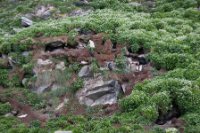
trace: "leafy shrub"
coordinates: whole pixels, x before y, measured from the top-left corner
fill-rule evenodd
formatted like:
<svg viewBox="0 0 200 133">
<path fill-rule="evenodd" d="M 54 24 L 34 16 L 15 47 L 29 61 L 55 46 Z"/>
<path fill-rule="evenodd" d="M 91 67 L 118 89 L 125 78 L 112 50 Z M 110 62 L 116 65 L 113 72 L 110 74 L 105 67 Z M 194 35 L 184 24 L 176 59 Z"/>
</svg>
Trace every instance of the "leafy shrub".
<svg viewBox="0 0 200 133">
<path fill-rule="evenodd" d="M 200 124 L 200 121 L 199 114 L 195 113 L 190 113 L 188 114 L 187 114 L 183 117 L 186 122 L 187 125 L 191 125 L 196 126 Z"/>
<path fill-rule="evenodd" d="M 150 57 L 153 63 L 155 63 L 155 66 L 158 68 L 164 68 L 168 70 L 172 70 L 176 68 L 184 68 L 186 67 L 193 62 L 194 62 L 194 60 L 192 56 L 193 55 L 183 54 L 179 54 L 175 53 L 171 54 L 167 53 L 169 54 L 161 54 L 163 55 L 157 54 L 152 54 Z"/>
<path fill-rule="evenodd" d="M 29 64 L 25 64 L 22 66 L 24 71 L 26 75 L 32 75 L 33 74 L 33 70 L 34 64 L 32 63 L 27 63 Z"/>
<path fill-rule="evenodd" d="M 32 126 L 30 127 L 39 128 L 41 126 L 41 122 L 37 120 L 33 120 L 35 121 L 32 121 L 30 125 Z"/>
<path fill-rule="evenodd" d="M 124 112 L 125 111 L 132 111 L 134 110 L 141 105 L 147 103 L 147 102 L 149 99 L 148 95 L 141 91 L 139 91 L 135 90 L 131 95 L 127 97 L 120 101 L 120 104 Z"/>
<path fill-rule="evenodd" d="M 161 92 L 159 92 L 153 95 L 150 100 L 151 102 L 152 103 L 156 105 L 158 109 L 161 114 L 161 115 L 167 113 L 167 112 L 171 107 L 171 100 L 169 92 L 165 91 Z"/>
<path fill-rule="evenodd" d="M 137 108 L 135 112 L 137 117 L 136 120 L 137 122 L 138 120 L 138 123 L 146 124 L 150 124 L 155 121 L 158 117 L 158 111 L 156 106 L 154 105 L 142 105 L 138 108 Z"/>
<path fill-rule="evenodd" d="M 6 132 L 9 130 L 7 129 L 14 128 L 14 126 L 19 124 L 21 122 L 17 121 L 14 117 L 6 117 L 0 116 L 0 124 L 1 122 L 0 127 L 1 132 Z"/>
<path fill-rule="evenodd" d="M 124 55 L 122 54 L 123 55 L 119 55 L 115 60 L 116 66 L 119 70 L 120 71 L 124 72 L 124 71 L 126 68 L 126 59 Z"/>
<path fill-rule="evenodd" d="M 10 77 L 8 77 L 9 73 L 7 69 L 0 69 L 0 85 L 7 87 L 9 82 L 8 78 Z"/>
<path fill-rule="evenodd" d="M 195 87 L 193 88 L 185 87 L 176 92 L 177 98 L 176 96 L 176 101 L 179 107 L 183 113 L 190 112 L 194 112 L 199 110 L 200 102 L 199 98 L 200 94 L 200 92 L 199 88 L 195 88 Z"/>
<path fill-rule="evenodd" d="M 8 103 L 0 103 L 0 115 L 3 115 L 10 112 L 11 110 L 11 105 Z"/>
<path fill-rule="evenodd" d="M 75 81 L 77 82 L 72 83 L 72 84 L 69 89 L 71 91 L 74 93 L 78 90 L 83 87 L 84 84 L 83 79 L 79 78 Z"/>
</svg>

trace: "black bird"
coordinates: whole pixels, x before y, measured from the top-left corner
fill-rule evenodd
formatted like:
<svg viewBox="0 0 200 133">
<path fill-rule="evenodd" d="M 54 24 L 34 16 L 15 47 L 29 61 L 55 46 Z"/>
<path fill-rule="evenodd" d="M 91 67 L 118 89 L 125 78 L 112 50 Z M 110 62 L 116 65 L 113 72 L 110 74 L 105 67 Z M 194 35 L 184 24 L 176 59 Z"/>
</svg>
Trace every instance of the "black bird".
<svg viewBox="0 0 200 133">
<path fill-rule="evenodd" d="M 148 62 L 146 58 L 144 57 L 137 57 L 137 59 L 140 65 L 144 65 L 148 64 Z"/>
<path fill-rule="evenodd" d="M 113 64 L 111 62 L 107 64 L 109 65 L 107 66 L 110 71 L 114 70 L 113 69 Z"/>
</svg>

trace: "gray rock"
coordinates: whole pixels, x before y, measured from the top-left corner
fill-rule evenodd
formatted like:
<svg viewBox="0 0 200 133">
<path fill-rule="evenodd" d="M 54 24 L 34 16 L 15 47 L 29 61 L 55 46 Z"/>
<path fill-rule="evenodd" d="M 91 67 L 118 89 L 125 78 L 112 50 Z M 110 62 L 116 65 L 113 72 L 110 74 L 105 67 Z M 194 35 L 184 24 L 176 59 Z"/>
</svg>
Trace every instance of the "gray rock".
<svg viewBox="0 0 200 133">
<path fill-rule="evenodd" d="M 65 70 L 66 66 L 65 68 L 65 62 L 61 62 L 56 65 L 56 69 L 61 70 Z"/>
<path fill-rule="evenodd" d="M 52 12 L 54 9 L 54 7 L 49 5 L 47 6 L 41 6 L 36 9 L 35 14 L 36 17 L 39 17 L 43 19 L 47 19 L 51 16 Z"/>
<path fill-rule="evenodd" d="M 107 81 L 103 81 L 103 77 L 101 76 L 96 76 L 98 77 L 93 77 L 95 78 L 85 80 L 84 84 L 84 88 L 81 90 L 77 92 L 77 96 L 79 100 L 80 103 L 89 106 L 102 105 L 109 104 L 113 104 L 117 102 L 117 98 L 119 93 L 122 92 L 121 86 L 118 82 L 118 81 L 113 80 Z"/>
<path fill-rule="evenodd" d="M 154 8 L 155 6 L 155 2 L 153 1 L 149 1 L 151 0 L 144 2 L 144 5 L 150 8 Z"/>
<path fill-rule="evenodd" d="M 54 90 L 61 88 L 66 87 L 67 81 L 65 73 L 63 73 L 64 68 L 65 70 L 64 62 L 59 62 L 61 63 L 57 64 L 52 61 L 48 59 L 44 60 L 40 59 L 38 59 L 37 64 L 35 66 L 33 72 L 34 70 L 35 75 L 35 79 L 31 84 L 33 91 L 35 91 L 37 93 L 41 93 L 49 91 Z"/>
<path fill-rule="evenodd" d="M 125 82 L 123 85 L 122 83 L 122 87 L 123 93 L 126 93 L 126 89 L 127 85 Z"/>
<path fill-rule="evenodd" d="M 8 113 L 3 116 L 8 117 L 14 116 L 12 113 Z"/>
<path fill-rule="evenodd" d="M 142 6 L 142 4 L 137 2 L 130 2 L 129 5 L 137 7 L 140 6 Z"/>
<path fill-rule="evenodd" d="M 129 72 L 134 72 L 138 71 L 139 62 L 138 61 L 134 61 L 130 58 L 125 59 L 127 60 L 126 63 L 126 71 Z"/>
<path fill-rule="evenodd" d="M 22 80 L 22 85 L 25 86 L 26 86 L 26 84 L 28 80 L 29 79 L 25 78 Z"/>
<path fill-rule="evenodd" d="M 86 65 L 87 66 L 83 66 L 79 72 L 78 75 L 80 77 L 89 77 L 93 76 L 93 74 L 90 66 Z"/>
<path fill-rule="evenodd" d="M 21 25 L 25 27 L 28 27 L 32 25 L 33 23 L 33 21 L 25 17 L 21 17 Z"/>
<path fill-rule="evenodd" d="M 30 52 L 29 51 L 26 51 L 22 52 L 22 54 L 24 57 L 28 57 L 30 54 Z"/>
</svg>

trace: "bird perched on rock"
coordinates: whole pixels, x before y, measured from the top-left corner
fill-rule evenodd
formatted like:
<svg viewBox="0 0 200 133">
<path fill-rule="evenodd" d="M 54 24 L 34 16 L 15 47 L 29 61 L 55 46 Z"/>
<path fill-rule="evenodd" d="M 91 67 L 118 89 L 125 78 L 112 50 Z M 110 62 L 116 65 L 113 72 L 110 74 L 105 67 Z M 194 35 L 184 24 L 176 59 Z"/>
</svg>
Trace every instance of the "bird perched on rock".
<svg viewBox="0 0 200 133">
<path fill-rule="evenodd" d="M 107 65 L 108 68 L 111 72 L 114 68 L 115 70 L 115 64 L 112 62 L 108 62 Z"/>
</svg>

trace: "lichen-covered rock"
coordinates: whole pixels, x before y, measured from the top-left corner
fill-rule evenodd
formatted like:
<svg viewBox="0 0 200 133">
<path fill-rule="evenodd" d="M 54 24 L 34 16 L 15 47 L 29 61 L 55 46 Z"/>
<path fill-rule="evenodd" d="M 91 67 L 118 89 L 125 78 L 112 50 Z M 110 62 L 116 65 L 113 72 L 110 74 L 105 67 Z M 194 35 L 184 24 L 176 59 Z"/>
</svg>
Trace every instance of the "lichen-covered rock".
<svg viewBox="0 0 200 133">
<path fill-rule="evenodd" d="M 108 81 L 104 81 L 102 76 L 97 76 L 94 78 L 90 79 L 86 79 L 84 84 L 84 88 L 78 92 L 77 91 L 77 96 L 79 100 L 80 103 L 89 106 L 102 105 L 109 104 L 113 104 L 117 102 L 117 99 L 118 95 L 121 91 L 121 85 L 117 82 L 119 81 L 112 80 Z"/>
<path fill-rule="evenodd" d="M 63 73 L 65 69 L 65 65 L 64 62 L 57 63 L 57 64 L 52 61 L 48 59 L 46 60 L 38 59 L 37 63 L 34 68 L 35 75 L 35 79 L 32 84 L 33 91 L 38 92 L 36 93 L 41 93 L 46 91 L 55 90 L 64 87 L 66 87 L 66 84 L 65 73 Z"/>
<path fill-rule="evenodd" d="M 21 25 L 25 27 L 28 27 L 32 25 L 33 23 L 33 21 L 25 17 L 21 17 Z"/>
<path fill-rule="evenodd" d="M 78 75 L 80 77 L 91 77 L 93 74 L 90 66 L 86 65 L 87 66 L 83 66 L 79 72 Z"/>
<path fill-rule="evenodd" d="M 38 7 L 35 12 L 35 16 L 38 17 L 43 18 L 41 19 L 46 19 L 50 17 L 51 16 L 53 11 L 55 8 L 52 6 L 51 5 L 45 6 L 41 5 L 43 6 Z"/>
</svg>

